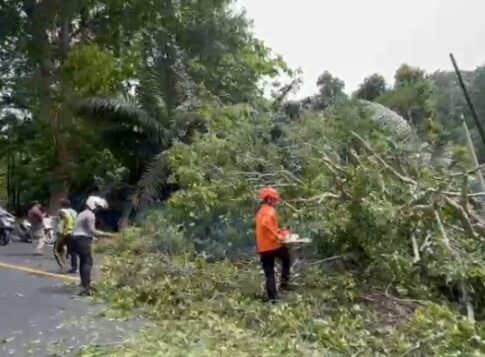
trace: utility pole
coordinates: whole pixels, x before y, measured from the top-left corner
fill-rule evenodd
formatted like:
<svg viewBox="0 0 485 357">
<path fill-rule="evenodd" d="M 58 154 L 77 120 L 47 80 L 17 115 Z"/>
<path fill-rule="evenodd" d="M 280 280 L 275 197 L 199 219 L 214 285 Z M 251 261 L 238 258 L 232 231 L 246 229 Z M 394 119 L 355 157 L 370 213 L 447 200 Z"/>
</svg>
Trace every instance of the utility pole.
<svg viewBox="0 0 485 357">
<path fill-rule="evenodd" d="M 472 102 L 461 74 L 456 61 L 453 54 L 451 53 L 450 52 L 450 57 L 456 73 L 460 85 L 468 105 L 471 112 L 472 116 L 479 131 L 483 143 L 485 146 L 485 132 L 480 122 L 474 106 Z"/>
</svg>

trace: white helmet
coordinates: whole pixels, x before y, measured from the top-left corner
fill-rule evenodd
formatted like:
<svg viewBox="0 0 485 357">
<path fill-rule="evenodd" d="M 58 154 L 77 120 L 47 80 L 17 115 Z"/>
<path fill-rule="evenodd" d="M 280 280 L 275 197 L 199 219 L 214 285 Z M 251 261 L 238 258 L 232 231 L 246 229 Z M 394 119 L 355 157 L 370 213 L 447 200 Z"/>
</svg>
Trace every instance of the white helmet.
<svg viewBox="0 0 485 357">
<path fill-rule="evenodd" d="M 106 200 L 98 196 L 91 196 L 87 199 L 86 204 L 86 205 L 90 210 L 94 210 L 98 208 L 106 209 L 108 208 L 108 204 Z"/>
</svg>

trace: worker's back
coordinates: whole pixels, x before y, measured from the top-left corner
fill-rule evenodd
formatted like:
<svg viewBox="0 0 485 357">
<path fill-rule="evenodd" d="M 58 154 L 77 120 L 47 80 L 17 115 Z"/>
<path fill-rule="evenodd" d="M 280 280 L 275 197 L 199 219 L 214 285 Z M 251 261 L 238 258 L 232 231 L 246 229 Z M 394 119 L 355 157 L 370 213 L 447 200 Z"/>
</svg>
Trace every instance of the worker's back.
<svg viewBox="0 0 485 357">
<path fill-rule="evenodd" d="M 265 252 L 279 249 L 282 245 L 279 241 L 280 230 L 277 215 L 275 208 L 267 204 L 263 204 L 258 212 L 256 216 L 256 228 L 257 244 L 258 252 L 261 253 Z"/>
</svg>

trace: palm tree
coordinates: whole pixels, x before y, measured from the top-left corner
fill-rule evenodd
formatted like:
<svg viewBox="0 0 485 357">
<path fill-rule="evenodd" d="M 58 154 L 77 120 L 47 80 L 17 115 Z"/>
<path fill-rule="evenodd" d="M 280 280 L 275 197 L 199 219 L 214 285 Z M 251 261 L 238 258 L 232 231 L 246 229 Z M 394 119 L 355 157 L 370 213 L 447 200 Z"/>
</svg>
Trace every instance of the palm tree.
<svg viewBox="0 0 485 357">
<path fill-rule="evenodd" d="M 172 40 L 158 47 L 152 44 L 146 56 L 150 58 L 141 78 L 134 98 L 85 98 L 76 104 L 76 113 L 89 121 L 103 126 L 103 140 L 106 146 L 120 157 L 131 173 L 129 182 L 135 189 L 130 199 L 134 206 L 145 205 L 160 194 L 167 174 L 163 164 L 163 153 L 178 140 L 188 140 L 192 132 L 205 130 L 205 120 L 197 113 L 198 103 L 195 84 L 186 72 L 182 52 Z M 131 212 L 124 212 L 124 222 Z M 132 153 L 127 157 L 127 152 Z"/>
</svg>

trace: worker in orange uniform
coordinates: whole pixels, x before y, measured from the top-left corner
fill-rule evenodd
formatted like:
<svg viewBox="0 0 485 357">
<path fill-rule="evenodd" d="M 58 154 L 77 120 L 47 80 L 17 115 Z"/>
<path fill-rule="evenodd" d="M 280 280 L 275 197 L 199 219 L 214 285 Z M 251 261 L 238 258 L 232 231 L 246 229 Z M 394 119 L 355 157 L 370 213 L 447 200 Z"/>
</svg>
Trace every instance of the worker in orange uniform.
<svg viewBox="0 0 485 357">
<path fill-rule="evenodd" d="M 289 230 L 285 229 L 280 229 L 277 216 L 276 207 L 280 200 L 280 195 L 278 191 L 270 187 L 266 187 L 261 190 L 260 197 L 263 203 L 256 217 L 256 225 L 257 247 L 266 279 L 266 288 L 269 301 L 273 303 L 277 301 L 277 292 L 275 278 L 275 258 L 281 259 L 282 265 L 282 271 L 280 289 L 289 289 L 290 267 L 290 256 L 288 248 L 283 243 L 289 236 Z"/>
</svg>

